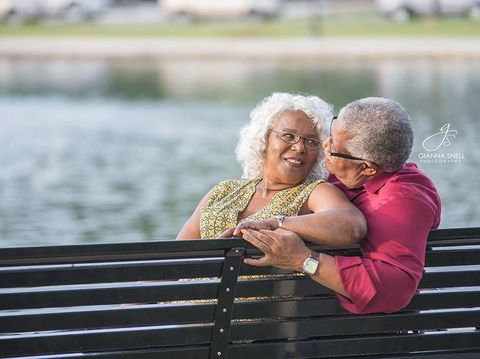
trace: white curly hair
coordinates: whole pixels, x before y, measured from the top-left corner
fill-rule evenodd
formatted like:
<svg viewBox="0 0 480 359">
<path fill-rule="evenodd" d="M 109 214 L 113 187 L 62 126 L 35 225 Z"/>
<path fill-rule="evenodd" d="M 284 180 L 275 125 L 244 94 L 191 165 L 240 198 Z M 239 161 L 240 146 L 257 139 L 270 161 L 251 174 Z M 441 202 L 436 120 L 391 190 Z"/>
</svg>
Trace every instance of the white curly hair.
<svg viewBox="0 0 480 359">
<path fill-rule="evenodd" d="M 264 155 L 266 149 L 267 137 L 269 130 L 273 128 L 275 121 L 282 112 L 302 110 L 312 121 L 316 128 L 320 141 L 328 136 L 327 129 L 333 117 L 333 106 L 316 96 L 305 96 L 293 93 L 274 93 L 259 102 L 250 114 L 250 122 L 242 128 L 236 150 L 237 159 L 242 166 L 243 170 L 242 178 L 247 179 L 254 179 L 262 177 L 263 173 Z M 310 174 L 308 178 L 326 178 L 326 171 L 323 164 L 323 156 L 320 149 L 319 154 Z"/>
</svg>

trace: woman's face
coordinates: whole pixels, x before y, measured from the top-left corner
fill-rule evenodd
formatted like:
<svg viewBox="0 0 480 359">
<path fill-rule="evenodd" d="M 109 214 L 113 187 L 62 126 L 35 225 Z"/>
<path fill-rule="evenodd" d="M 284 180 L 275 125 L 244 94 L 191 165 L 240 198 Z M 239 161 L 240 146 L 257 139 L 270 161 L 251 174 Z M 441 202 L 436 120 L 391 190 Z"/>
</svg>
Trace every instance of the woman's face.
<svg viewBox="0 0 480 359">
<path fill-rule="evenodd" d="M 303 111 L 298 110 L 296 111 L 286 111 L 277 116 L 277 119 L 267 137 L 267 146 L 264 158 L 263 174 L 264 178 L 281 184 L 296 185 L 302 182 L 310 173 L 316 161 L 321 149 L 311 149 L 304 145 L 308 139 L 319 141 L 315 126 L 312 121 Z M 300 136 L 302 137 L 297 143 L 293 144 L 285 142 L 281 137 L 282 132 Z"/>
</svg>

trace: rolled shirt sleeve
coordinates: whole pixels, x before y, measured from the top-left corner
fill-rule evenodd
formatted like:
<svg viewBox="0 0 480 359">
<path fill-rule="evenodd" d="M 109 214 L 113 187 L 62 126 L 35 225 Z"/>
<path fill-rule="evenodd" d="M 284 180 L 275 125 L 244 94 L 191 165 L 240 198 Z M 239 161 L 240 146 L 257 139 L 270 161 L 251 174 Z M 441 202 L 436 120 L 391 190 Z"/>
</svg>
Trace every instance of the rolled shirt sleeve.
<svg viewBox="0 0 480 359">
<path fill-rule="evenodd" d="M 362 253 L 362 257 L 335 256 L 336 264 L 344 287 L 350 298 L 337 294 L 341 304 L 344 308 L 353 313 L 392 312 L 399 310 L 407 305 L 415 293 L 423 273 L 426 242 L 430 229 L 436 224 L 436 213 L 429 205 L 414 198 L 401 198 L 392 201 L 381 206 L 371 213 L 368 219 L 369 229 L 368 240 L 362 242 L 360 246 Z"/>
</svg>

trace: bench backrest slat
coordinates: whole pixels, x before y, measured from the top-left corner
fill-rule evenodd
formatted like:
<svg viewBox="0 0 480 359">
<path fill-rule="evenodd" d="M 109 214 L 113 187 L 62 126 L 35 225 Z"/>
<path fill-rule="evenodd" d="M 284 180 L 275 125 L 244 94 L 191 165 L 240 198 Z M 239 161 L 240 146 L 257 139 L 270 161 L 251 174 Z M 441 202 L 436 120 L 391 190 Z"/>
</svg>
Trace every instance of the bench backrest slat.
<svg viewBox="0 0 480 359">
<path fill-rule="evenodd" d="M 301 320 L 296 319 L 272 320 L 266 319 L 260 322 L 237 322 L 232 325 L 232 340 L 237 341 L 268 340 L 275 340 L 288 338 L 328 337 L 336 336 L 341 337 L 349 336 L 396 333 L 400 332 L 433 330 L 450 326 L 457 327 L 476 327 L 480 321 L 480 309 L 474 309 L 467 311 L 437 312 L 416 313 L 410 312 L 390 314 L 348 316 L 322 317 L 305 318 Z"/>
<path fill-rule="evenodd" d="M 237 239 L 227 239 L 227 240 L 207 242 L 198 240 L 190 241 L 159 241 L 128 243 L 93 244 L 81 245 L 38 246 L 9 248 L 0 248 L 0 265 L 19 265 L 38 264 L 73 263 L 98 262 L 113 261 L 128 261 L 158 259 L 173 259 L 178 258 L 182 259 L 191 258 L 224 257 L 225 253 L 228 249 L 244 245 L 244 241 Z"/>
<path fill-rule="evenodd" d="M 97 284 L 93 286 L 78 285 L 53 287 L 23 288 L 16 291 L 9 289 L 0 289 L 0 308 L 5 309 L 26 308 L 61 307 L 96 305 L 140 303 L 152 303 L 166 301 L 216 299 L 218 291 L 218 282 L 203 282 L 154 283 L 120 284 Z"/>
<path fill-rule="evenodd" d="M 336 358 L 344 356 L 351 356 L 358 359 L 363 355 L 377 355 L 381 358 L 388 358 L 402 353 L 430 351 L 431 358 L 436 350 L 462 350 L 467 351 L 472 348 L 478 349 L 480 334 L 471 332 L 465 333 L 441 333 L 432 335 L 416 334 L 392 335 L 369 337 L 360 336 L 356 337 L 305 340 L 299 341 L 242 344 L 234 344 L 229 348 L 228 359 L 255 358 L 308 358 L 312 357 L 319 358 Z"/>
<path fill-rule="evenodd" d="M 471 246 L 466 250 L 462 249 L 458 249 L 453 248 L 449 250 L 445 248 L 440 248 L 441 250 L 434 251 L 432 250 L 427 252 L 426 255 L 425 265 L 428 267 L 441 266 L 470 265 L 474 265 L 480 263 L 480 246 Z"/>
<path fill-rule="evenodd" d="M 150 261 L 115 263 L 81 264 L 74 266 L 68 265 L 57 265 L 37 266 L 35 269 L 30 266 L 22 266 L 11 268 L 0 268 L 0 276 L 3 278 L 0 284 L 0 288 L 6 288 L 12 285 L 17 286 L 46 286 L 68 284 L 100 283 L 157 280 L 160 272 L 162 280 L 175 280 L 185 278 L 191 278 L 193 273 L 200 273 L 207 277 L 220 277 L 223 259 L 210 259 L 206 260 L 190 260 L 183 262 L 180 267 L 177 261 Z M 25 276 L 24 272 L 30 272 L 29 276 Z"/>
<path fill-rule="evenodd" d="M 216 303 L 206 303 L 160 305 L 144 304 L 100 307 L 79 307 L 59 312 L 57 308 L 49 309 L 41 309 L 11 312 L 0 314 L 0 319 L 2 331 L 9 332 L 27 332 L 60 330 L 98 328 L 108 328 L 125 326 L 127 322 L 129 326 L 136 327 L 154 325 L 174 325 L 187 324 L 210 323 L 214 322 L 214 312 Z"/>
<path fill-rule="evenodd" d="M 181 348 L 161 348 L 136 350 L 91 352 L 87 353 L 81 353 L 80 358 L 121 359 L 201 359 L 209 359 L 210 345 L 203 345 L 201 346 L 184 346 Z M 78 358 L 79 356 L 76 352 L 73 354 L 51 355 L 33 356 L 25 357 L 21 359 L 59 359 Z"/>
<path fill-rule="evenodd" d="M 10 357 L 19 353 L 23 356 L 32 355 L 38 353 L 76 353 L 115 350 L 128 350 L 140 347 L 146 348 L 164 346 L 179 346 L 205 344 L 210 342 L 212 327 L 200 327 L 162 328 L 157 327 L 131 328 L 120 330 L 96 330 L 60 332 L 55 333 L 18 335 L 7 338 L 0 337 L 2 344 L 2 356 Z"/>
<path fill-rule="evenodd" d="M 419 288 L 440 288 L 470 286 L 474 286 L 480 284 L 480 266 L 466 266 L 464 267 L 450 268 L 443 271 L 433 272 L 428 271 L 424 274 L 419 286 Z"/>
</svg>

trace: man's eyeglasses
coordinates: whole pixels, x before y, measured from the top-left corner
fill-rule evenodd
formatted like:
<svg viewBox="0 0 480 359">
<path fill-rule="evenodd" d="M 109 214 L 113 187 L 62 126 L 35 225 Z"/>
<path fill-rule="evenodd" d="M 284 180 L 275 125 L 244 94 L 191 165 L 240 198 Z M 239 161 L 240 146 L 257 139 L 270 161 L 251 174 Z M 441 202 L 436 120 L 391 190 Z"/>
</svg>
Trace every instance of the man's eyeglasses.
<svg viewBox="0 0 480 359">
<path fill-rule="evenodd" d="M 358 157 L 347 154 L 335 152 L 332 152 L 333 140 L 332 135 L 332 131 L 333 121 L 337 119 L 339 117 L 335 115 L 332 119 L 330 126 L 330 130 L 328 139 L 329 143 L 329 152 L 330 156 L 332 156 L 346 159 L 355 160 L 365 161 L 367 160 Z"/>
<path fill-rule="evenodd" d="M 286 131 L 282 131 L 271 129 L 271 131 L 276 133 L 278 134 L 280 139 L 286 143 L 290 144 L 292 145 L 297 143 L 302 139 L 305 147 L 311 150 L 317 150 L 321 147 L 322 143 L 322 142 L 317 139 L 311 138 L 306 138 L 290 132 Z"/>
</svg>

